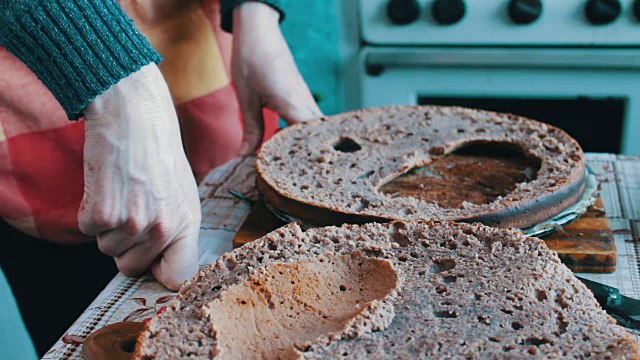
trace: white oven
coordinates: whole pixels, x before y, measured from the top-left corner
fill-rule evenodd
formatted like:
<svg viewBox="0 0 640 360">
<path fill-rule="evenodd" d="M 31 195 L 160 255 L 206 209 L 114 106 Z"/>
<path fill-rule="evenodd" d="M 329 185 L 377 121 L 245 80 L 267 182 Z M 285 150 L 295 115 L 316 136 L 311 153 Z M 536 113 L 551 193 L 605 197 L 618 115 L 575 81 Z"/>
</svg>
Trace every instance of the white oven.
<svg viewBox="0 0 640 360">
<path fill-rule="evenodd" d="M 396 104 L 433 104 L 466 106 L 519 114 L 550 123 L 564 129 L 577 139 L 586 151 L 620 152 L 640 154 L 640 0 L 357 0 L 343 9 L 355 50 L 347 74 L 347 107 L 352 108 Z"/>
</svg>

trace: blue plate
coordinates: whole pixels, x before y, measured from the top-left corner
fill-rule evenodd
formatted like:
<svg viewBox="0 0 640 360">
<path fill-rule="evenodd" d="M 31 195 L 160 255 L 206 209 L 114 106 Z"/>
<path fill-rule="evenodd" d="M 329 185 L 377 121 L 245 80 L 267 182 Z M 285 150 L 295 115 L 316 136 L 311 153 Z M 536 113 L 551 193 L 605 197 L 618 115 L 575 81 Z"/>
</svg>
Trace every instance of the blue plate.
<svg viewBox="0 0 640 360">
<path fill-rule="evenodd" d="M 536 237 L 540 237 L 561 229 L 565 225 L 581 216 L 587 211 L 588 207 L 594 204 L 597 198 L 599 189 L 597 179 L 589 167 L 587 167 L 586 174 L 586 184 L 582 195 L 575 204 L 567 208 L 553 217 L 536 225 L 527 228 L 521 229 L 525 235 Z"/>
</svg>

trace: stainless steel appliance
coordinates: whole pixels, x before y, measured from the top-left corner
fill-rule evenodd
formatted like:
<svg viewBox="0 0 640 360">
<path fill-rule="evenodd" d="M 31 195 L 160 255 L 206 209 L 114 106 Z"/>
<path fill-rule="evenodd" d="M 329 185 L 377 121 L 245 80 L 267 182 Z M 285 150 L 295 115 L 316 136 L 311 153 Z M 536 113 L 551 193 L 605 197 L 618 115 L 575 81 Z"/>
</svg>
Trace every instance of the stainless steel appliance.
<svg viewBox="0 0 640 360">
<path fill-rule="evenodd" d="M 354 108 L 394 104 L 435 104 L 467 106 L 514 113 L 527 116 L 559 126 L 576 138 L 586 151 L 620 152 L 640 154 L 640 0 L 344 0 L 343 11 L 349 61 L 345 73 L 346 108 Z"/>
</svg>

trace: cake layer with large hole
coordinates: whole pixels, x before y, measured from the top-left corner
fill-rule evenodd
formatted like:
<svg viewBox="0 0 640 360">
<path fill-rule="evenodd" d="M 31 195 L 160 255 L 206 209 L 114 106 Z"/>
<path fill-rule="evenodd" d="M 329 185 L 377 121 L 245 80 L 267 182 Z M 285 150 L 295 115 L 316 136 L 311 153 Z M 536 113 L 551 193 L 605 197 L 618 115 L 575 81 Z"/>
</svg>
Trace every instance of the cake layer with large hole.
<svg viewBox="0 0 640 360">
<path fill-rule="evenodd" d="M 550 218 L 576 202 L 582 193 L 585 183 L 585 163 L 583 153 L 578 143 L 563 131 L 550 125 L 514 115 L 462 108 L 427 106 L 395 106 L 365 109 L 318 119 L 283 129 L 263 146 L 257 158 L 258 188 L 267 202 L 295 218 L 312 225 L 328 225 L 400 219 L 479 221 L 492 226 L 525 228 Z"/>
<path fill-rule="evenodd" d="M 382 305 L 390 300 L 397 287 L 397 275 L 389 261 L 364 256 L 357 252 L 340 256 L 328 254 L 301 260 L 291 264 L 275 262 L 258 269 L 243 282 L 228 288 L 220 297 L 209 304 L 207 309 L 216 332 L 220 351 L 229 358 L 240 359 L 260 358 L 265 359 L 279 359 L 296 358 L 297 348 L 320 341 L 352 336 L 356 332 L 382 330 L 391 322 L 394 313 Z M 377 326 L 363 326 L 374 322 Z"/>
<path fill-rule="evenodd" d="M 296 224 L 290 224 L 222 256 L 217 262 L 202 269 L 195 278 L 185 284 L 172 304 L 148 323 L 137 344 L 137 359 L 296 359 L 506 359 L 536 358 L 579 359 L 639 359 L 636 339 L 602 310 L 591 293 L 540 239 L 526 237 L 518 230 L 494 228 L 478 224 L 394 221 L 390 223 L 313 228 L 303 232 Z"/>
</svg>

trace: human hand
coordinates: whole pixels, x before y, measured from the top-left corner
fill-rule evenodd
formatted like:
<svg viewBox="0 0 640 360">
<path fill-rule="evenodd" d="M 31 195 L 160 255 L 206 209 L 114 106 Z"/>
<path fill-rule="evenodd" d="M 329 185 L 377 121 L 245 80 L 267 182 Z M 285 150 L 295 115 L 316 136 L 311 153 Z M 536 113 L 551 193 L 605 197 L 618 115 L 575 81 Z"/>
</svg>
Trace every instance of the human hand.
<svg viewBox="0 0 640 360">
<path fill-rule="evenodd" d="M 293 57 L 279 28 L 279 13 L 268 5 L 258 2 L 248 1 L 236 7 L 233 12 L 233 34 L 232 75 L 245 122 L 243 142 L 239 155 L 247 155 L 256 150 L 262 140 L 264 128 L 261 108 L 266 107 L 276 111 L 289 125 L 322 116 L 321 112 L 296 66 Z"/>
<path fill-rule="evenodd" d="M 199 197 L 196 184 L 182 146 L 178 122 L 167 86 L 155 64 L 150 64 L 116 84 L 85 107 L 84 194 L 78 216 L 80 230 L 88 236 L 96 236 L 99 249 L 114 258 L 119 270 L 126 275 L 136 275 L 150 267 L 157 280 L 170 289 L 178 290 L 184 280 L 191 278 L 198 269 L 197 241 L 201 217 Z"/>
</svg>

